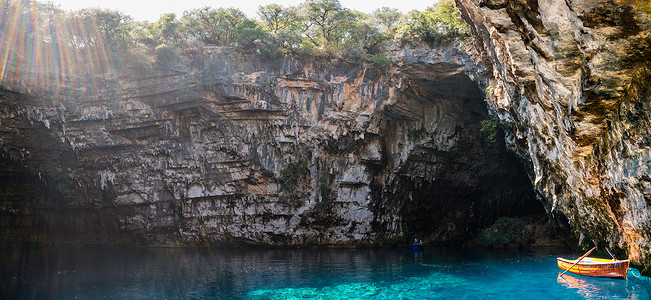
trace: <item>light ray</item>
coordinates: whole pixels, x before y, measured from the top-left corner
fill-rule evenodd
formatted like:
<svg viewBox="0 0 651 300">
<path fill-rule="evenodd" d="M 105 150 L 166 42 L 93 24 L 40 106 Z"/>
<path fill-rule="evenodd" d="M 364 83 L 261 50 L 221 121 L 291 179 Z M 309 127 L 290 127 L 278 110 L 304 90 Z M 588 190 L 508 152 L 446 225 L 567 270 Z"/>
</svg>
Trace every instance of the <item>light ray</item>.
<svg viewBox="0 0 651 300">
<path fill-rule="evenodd" d="M 100 88 L 96 79 L 99 75 L 118 70 L 121 66 L 110 41 L 105 40 L 102 29 L 92 14 L 88 15 L 68 13 L 58 10 L 50 4 L 43 4 L 30 0 L 3 0 L 4 9 L 0 14 L 0 83 L 11 88 L 41 95 L 47 95 L 51 101 L 60 101 L 74 96 L 79 89 L 92 93 Z"/>
</svg>

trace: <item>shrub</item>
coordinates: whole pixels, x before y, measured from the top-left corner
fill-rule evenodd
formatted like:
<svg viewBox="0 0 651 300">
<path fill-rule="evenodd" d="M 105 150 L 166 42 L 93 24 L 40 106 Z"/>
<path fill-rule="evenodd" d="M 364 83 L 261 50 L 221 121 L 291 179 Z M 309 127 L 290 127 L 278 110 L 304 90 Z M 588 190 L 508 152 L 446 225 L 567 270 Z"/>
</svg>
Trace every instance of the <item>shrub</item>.
<svg viewBox="0 0 651 300">
<path fill-rule="evenodd" d="M 263 57 L 270 59 L 277 59 L 282 57 L 283 56 L 283 52 L 276 46 L 272 44 L 262 44 L 257 46 L 257 48 L 256 52 Z"/>
<path fill-rule="evenodd" d="M 529 246 L 532 242 L 532 233 L 527 227 L 524 221 L 516 218 L 506 217 L 501 217 L 493 224 L 480 232 L 477 238 L 477 243 L 482 246 L 493 248 L 520 247 L 518 248 Z"/>
<path fill-rule="evenodd" d="M 371 60 L 374 68 L 375 68 L 381 71 L 385 71 L 389 69 L 392 65 L 392 61 L 390 60 L 385 56 L 381 54 L 377 54 L 373 56 L 372 55 Z"/>
<path fill-rule="evenodd" d="M 280 177 L 279 180 L 283 189 L 288 189 L 294 187 L 298 183 L 298 179 L 302 176 L 308 175 L 309 170 L 305 164 L 301 163 L 291 163 L 284 168 L 280 173 Z"/>
<path fill-rule="evenodd" d="M 179 55 L 173 47 L 169 47 L 164 44 L 155 48 L 155 62 L 157 67 L 164 69 L 172 69 L 178 62 L 180 58 Z"/>
<path fill-rule="evenodd" d="M 320 179 L 320 189 L 321 199 L 322 201 L 326 201 L 330 199 L 330 196 L 332 192 L 332 190 L 330 186 L 330 179 L 328 174 L 323 174 Z"/>
<path fill-rule="evenodd" d="M 489 118 L 491 119 L 482 120 L 481 122 L 481 126 L 480 131 L 483 132 L 487 132 L 488 134 L 488 140 L 492 143 L 494 143 L 497 139 L 497 138 L 499 131 L 499 119 L 495 118 Z"/>
<path fill-rule="evenodd" d="M 62 194 L 67 194 L 73 190 L 75 186 L 74 181 L 69 177 L 63 173 L 52 169 L 47 169 L 45 173 L 48 185 L 52 186 L 56 191 Z"/>
<path fill-rule="evenodd" d="M 296 52 L 301 55 L 307 56 L 311 56 L 316 55 L 317 51 L 318 50 L 316 46 L 310 42 L 303 42 L 299 47 Z"/>
</svg>

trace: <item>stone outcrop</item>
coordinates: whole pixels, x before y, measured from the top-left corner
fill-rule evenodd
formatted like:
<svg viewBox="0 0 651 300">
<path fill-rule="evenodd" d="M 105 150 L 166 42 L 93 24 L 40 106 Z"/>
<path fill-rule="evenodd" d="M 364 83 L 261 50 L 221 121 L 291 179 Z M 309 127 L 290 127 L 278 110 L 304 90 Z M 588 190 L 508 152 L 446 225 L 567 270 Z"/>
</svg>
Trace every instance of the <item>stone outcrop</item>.
<svg viewBox="0 0 651 300">
<path fill-rule="evenodd" d="M 434 243 L 460 243 L 502 215 L 516 216 L 541 212 L 528 177 L 512 153 L 506 151 L 502 136 L 492 143 L 480 129 L 480 122 L 489 118 L 483 92 L 472 79 L 482 71 L 457 44 L 446 48 L 396 47 L 389 55 L 394 64 L 390 70 L 381 71 L 341 59 L 304 59 L 290 58 L 274 60 L 229 53 L 227 48 L 207 48 L 183 58 L 183 62 L 164 70 L 96 74 L 82 84 L 63 85 L 35 90 L 29 82 L 5 81 L 0 92 L 0 160 L 2 195 L 2 238 L 9 240 L 91 243 L 131 243 L 161 245 L 228 244 L 290 245 L 369 244 L 396 242 L 416 235 Z"/>
<path fill-rule="evenodd" d="M 651 35 L 651 6 L 648 1 L 546 0 L 531 1 L 519 0 L 456 0 L 463 17 L 471 24 L 476 45 L 491 80 L 486 88 L 491 112 L 505 124 L 507 144 L 525 161 L 535 188 L 549 214 L 560 223 L 572 228 L 581 243 L 620 249 L 619 254 L 647 267 L 651 266 L 651 200 L 651 191 L 649 165 L 651 161 L 649 139 L 651 129 L 649 122 Z"/>
</svg>

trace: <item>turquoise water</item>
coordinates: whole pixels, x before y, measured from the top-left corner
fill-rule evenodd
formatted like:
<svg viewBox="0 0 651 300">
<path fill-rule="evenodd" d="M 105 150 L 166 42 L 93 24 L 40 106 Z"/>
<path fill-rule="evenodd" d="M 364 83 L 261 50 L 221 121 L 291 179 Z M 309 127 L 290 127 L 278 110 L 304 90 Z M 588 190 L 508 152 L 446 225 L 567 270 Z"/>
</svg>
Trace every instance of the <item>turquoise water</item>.
<svg viewBox="0 0 651 300">
<path fill-rule="evenodd" d="M 120 248 L 32 247 L 3 245 L 0 250 L 1 286 L 0 298 L 5 299 L 505 299 L 651 299 L 648 282 L 630 273 L 627 281 L 567 275 L 560 279 L 555 260 L 557 256 L 577 257 L 582 253 L 569 253 L 550 250 L 524 251 L 492 251 L 429 247 L 421 254 L 413 254 L 409 248 L 373 249 L 263 249 L 251 250 L 203 249 L 130 249 Z"/>
</svg>

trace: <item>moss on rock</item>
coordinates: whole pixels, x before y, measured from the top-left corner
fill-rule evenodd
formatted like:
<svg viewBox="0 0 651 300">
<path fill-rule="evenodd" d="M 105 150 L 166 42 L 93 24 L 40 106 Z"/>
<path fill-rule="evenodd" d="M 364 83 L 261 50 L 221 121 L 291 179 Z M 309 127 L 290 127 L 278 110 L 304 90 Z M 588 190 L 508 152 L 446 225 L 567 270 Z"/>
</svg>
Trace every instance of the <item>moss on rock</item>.
<svg viewBox="0 0 651 300">
<path fill-rule="evenodd" d="M 530 246 L 533 241 L 532 238 L 532 233 L 527 227 L 525 222 L 517 218 L 505 217 L 501 217 L 493 224 L 480 232 L 476 240 L 476 244 L 484 247 L 495 248 L 520 248 Z"/>
</svg>

